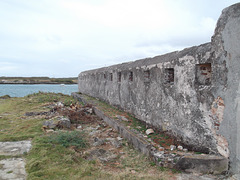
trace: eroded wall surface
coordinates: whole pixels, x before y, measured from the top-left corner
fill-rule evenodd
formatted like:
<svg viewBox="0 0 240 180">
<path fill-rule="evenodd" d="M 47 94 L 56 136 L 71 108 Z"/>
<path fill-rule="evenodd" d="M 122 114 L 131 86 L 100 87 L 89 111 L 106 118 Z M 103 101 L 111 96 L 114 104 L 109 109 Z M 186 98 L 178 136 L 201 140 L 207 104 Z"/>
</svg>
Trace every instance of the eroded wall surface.
<svg viewBox="0 0 240 180">
<path fill-rule="evenodd" d="M 213 81 L 213 89 L 212 91 L 215 99 L 221 98 L 223 103 L 224 109 L 223 113 L 217 118 L 221 123 L 219 128 L 219 132 L 222 136 L 219 136 L 218 143 L 222 144 L 227 143 L 229 148 L 231 167 L 231 171 L 236 173 L 240 173 L 240 105 L 240 83 L 239 85 L 240 79 L 240 4 L 236 4 L 223 10 L 222 14 L 219 19 L 216 27 L 214 36 L 212 38 L 212 45 L 215 55 L 213 63 L 213 72 L 215 75 Z"/>
<path fill-rule="evenodd" d="M 209 119 L 211 106 L 213 97 L 210 91 L 211 87 L 211 65 L 212 59 L 211 48 L 211 44 L 207 43 L 196 47 L 189 48 L 179 52 L 175 52 L 161 56 L 141 60 L 130 63 L 122 64 L 81 73 L 79 77 L 79 91 L 101 99 L 106 101 L 113 105 L 118 106 L 129 112 L 134 114 L 138 118 L 162 130 L 171 132 L 174 136 L 179 138 L 188 147 L 197 151 L 217 153 L 216 139 L 212 129 L 212 123 Z"/>
<path fill-rule="evenodd" d="M 88 71 L 79 74 L 79 91 L 89 95 L 103 100 L 111 104 L 119 107 L 133 114 L 139 119 L 160 129 L 169 132 L 179 139 L 187 147 L 194 150 L 209 153 L 220 154 L 225 157 L 230 159 L 230 167 L 232 172 L 239 172 L 240 160 L 240 135 L 239 131 L 240 119 L 240 87 L 239 83 L 240 75 L 240 4 L 236 4 L 224 10 L 219 20 L 211 43 L 207 43 L 199 46 L 188 48 L 178 52 L 174 52 L 160 56 Z"/>
</svg>

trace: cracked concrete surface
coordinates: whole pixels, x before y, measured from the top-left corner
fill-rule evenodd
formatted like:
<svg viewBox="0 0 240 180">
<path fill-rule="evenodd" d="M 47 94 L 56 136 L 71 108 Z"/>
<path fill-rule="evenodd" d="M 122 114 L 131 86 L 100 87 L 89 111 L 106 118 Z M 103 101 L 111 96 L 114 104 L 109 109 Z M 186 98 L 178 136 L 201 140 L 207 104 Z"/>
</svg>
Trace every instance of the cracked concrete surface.
<svg viewBox="0 0 240 180">
<path fill-rule="evenodd" d="M 10 159 L 5 159 L 0 161 L 0 180 L 25 180 L 26 178 L 25 163 L 23 159 L 21 158 L 12 158 Z"/>
<path fill-rule="evenodd" d="M 0 142 L 0 155 L 9 155 L 13 156 L 17 155 L 21 155 L 25 153 L 29 152 L 29 151 L 31 147 L 31 141 L 20 141 L 16 142 Z"/>
<path fill-rule="evenodd" d="M 26 178 L 25 163 L 23 158 L 7 158 L 9 159 L 4 159 L 0 161 L 0 180 L 25 180 Z M 31 141 L 18 141 L 16 142 L 0 142 L 0 155 L 7 156 L 13 156 L 22 155 L 25 153 L 29 152 L 29 151 L 31 148 Z"/>
</svg>

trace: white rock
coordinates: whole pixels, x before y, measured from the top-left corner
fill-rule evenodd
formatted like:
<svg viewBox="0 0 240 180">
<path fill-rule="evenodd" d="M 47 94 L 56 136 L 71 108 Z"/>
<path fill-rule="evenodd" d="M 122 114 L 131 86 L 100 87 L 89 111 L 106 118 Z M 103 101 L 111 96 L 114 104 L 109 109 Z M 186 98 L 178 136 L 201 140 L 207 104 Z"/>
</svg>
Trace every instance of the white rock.
<svg viewBox="0 0 240 180">
<path fill-rule="evenodd" d="M 46 133 L 50 133 L 55 131 L 52 129 L 48 129 L 47 128 Z"/>
<path fill-rule="evenodd" d="M 129 121 L 126 117 L 122 116 L 121 118 L 123 122 L 124 121 L 128 122 Z"/>
<path fill-rule="evenodd" d="M 184 148 L 183 150 L 184 152 L 188 152 L 188 149 Z"/>
<path fill-rule="evenodd" d="M 80 124 L 77 128 L 77 129 L 81 129 L 82 127 Z"/>
<path fill-rule="evenodd" d="M 183 150 L 183 146 L 180 145 L 176 148 L 178 148 L 178 150 L 182 151 Z"/>
<path fill-rule="evenodd" d="M 148 135 L 151 134 L 155 133 L 154 132 L 154 130 L 152 129 L 147 129 L 145 133 Z"/>
<path fill-rule="evenodd" d="M 20 150 L 16 148 L 14 149 L 12 149 L 11 152 L 14 152 Z"/>
<path fill-rule="evenodd" d="M 171 145 L 170 148 L 171 152 L 172 151 L 176 149 L 176 146 L 175 145 Z"/>
<path fill-rule="evenodd" d="M 164 155 L 164 151 L 160 151 L 156 152 L 152 155 L 158 158 L 160 158 Z"/>
<path fill-rule="evenodd" d="M 119 137 L 117 137 L 118 142 L 119 141 L 123 140 L 123 138 Z"/>
<path fill-rule="evenodd" d="M 117 118 L 123 121 L 124 121 L 128 122 L 129 120 L 124 116 L 116 115 Z"/>
<path fill-rule="evenodd" d="M 57 104 L 57 107 L 62 108 L 64 107 L 64 104 L 61 102 L 57 102 L 56 106 Z"/>
<path fill-rule="evenodd" d="M 132 175 L 133 174 L 136 174 L 136 171 L 135 170 L 131 170 Z"/>
<path fill-rule="evenodd" d="M 94 109 L 90 108 L 86 110 L 89 114 L 93 114 L 93 110 Z"/>
</svg>

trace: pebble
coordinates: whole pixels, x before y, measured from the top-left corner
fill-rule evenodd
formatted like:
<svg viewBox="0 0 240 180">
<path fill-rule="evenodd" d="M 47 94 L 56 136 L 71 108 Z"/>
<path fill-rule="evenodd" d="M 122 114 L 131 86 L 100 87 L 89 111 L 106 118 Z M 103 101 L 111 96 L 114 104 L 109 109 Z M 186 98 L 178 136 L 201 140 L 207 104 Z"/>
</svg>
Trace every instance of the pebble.
<svg viewBox="0 0 240 180">
<path fill-rule="evenodd" d="M 183 146 L 180 145 L 176 148 L 181 151 L 183 150 Z"/>
<path fill-rule="evenodd" d="M 119 141 L 123 140 L 123 138 L 119 137 L 117 137 L 118 142 Z"/>
<path fill-rule="evenodd" d="M 172 151 L 176 149 L 176 146 L 175 145 L 171 145 L 170 148 L 171 152 Z"/>
<path fill-rule="evenodd" d="M 147 129 L 145 133 L 148 135 L 151 134 L 155 133 L 154 132 L 154 130 L 152 129 Z"/>
<path fill-rule="evenodd" d="M 61 102 L 57 102 L 56 106 L 60 108 L 63 108 L 64 106 L 65 105 Z"/>
<path fill-rule="evenodd" d="M 123 115 L 121 119 L 124 121 L 128 122 L 129 120 L 125 117 Z"/>
<path fill-rule="evenodd" d="M 123 121 L 128 122 L 130 121 L 126 118 L 126 117 L 118 115 L 116 115 L 117 118 Z"/>
<path fill-rule="evenodd" d="M 188 149 L 184 148 L 183 150 L 184 152 L 188 152 Z"/>
<path fill-rule="evenodd" d="M 77 128 L 77 129 L 81 129 L 82 127 L 80 124 Z"/>
<path fill-rule="evenodd" d="M 52 129 L 48 129 L 47 128 L 46 133 L 50 133 L 55 131 Z"/>
<path fill-rule="evenodd" d="M 137 172 L 135 170 L 131 170 L 131 173 L 134 174 Z"/>
</svg>

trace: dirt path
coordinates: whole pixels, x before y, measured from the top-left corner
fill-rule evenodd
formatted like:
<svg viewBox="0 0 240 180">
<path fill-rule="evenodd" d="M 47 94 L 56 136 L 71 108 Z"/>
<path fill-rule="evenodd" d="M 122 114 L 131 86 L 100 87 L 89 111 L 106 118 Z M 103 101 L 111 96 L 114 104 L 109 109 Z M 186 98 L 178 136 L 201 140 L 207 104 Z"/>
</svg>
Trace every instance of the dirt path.
<svg viewBox="0 0 240 180">
<path fill-rule="evenodd" d="M 0 180 L 24 180 L 26 179 L 25 162 L 23 158 L 15 158 L 14 156 L 20 156 L 28 152 L 31 148 L 31 141 L 19 141 L 17 142 L 0 142 L 0 155 L 5 156 L 13 156 L 12 158 L 7 158 L 0 161 Z"/>
</svg>

